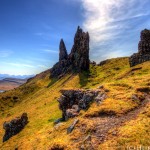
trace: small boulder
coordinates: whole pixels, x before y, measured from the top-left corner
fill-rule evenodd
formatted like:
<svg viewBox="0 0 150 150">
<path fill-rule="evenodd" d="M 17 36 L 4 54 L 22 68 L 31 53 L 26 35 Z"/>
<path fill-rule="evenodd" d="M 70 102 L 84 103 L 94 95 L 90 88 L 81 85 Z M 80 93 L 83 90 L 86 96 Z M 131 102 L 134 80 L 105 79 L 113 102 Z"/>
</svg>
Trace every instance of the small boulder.
<svg viewBox="0 0 150 150">
<path fill-rule="evenodd" d="M 3 128 L 5 131 L 5 135 L 3 137 L 3 142 L 7 141 L 7 140 L 21 131 L 25 126 L 28 122 L 28 120 L 27 113 L 24 113 L 20 116 L 22 117 L 18 117 L 14 119 L 9 122 L 4 122 L 3 127 Z"/>
<path fill-rule="evenodd" d="M 79 121 L 79 119 L 75 119 L 73 123 L 70 127 L 67 128 L 67 134 L 71 133 L 73 130 L 75 126 Z"/>
</svg>

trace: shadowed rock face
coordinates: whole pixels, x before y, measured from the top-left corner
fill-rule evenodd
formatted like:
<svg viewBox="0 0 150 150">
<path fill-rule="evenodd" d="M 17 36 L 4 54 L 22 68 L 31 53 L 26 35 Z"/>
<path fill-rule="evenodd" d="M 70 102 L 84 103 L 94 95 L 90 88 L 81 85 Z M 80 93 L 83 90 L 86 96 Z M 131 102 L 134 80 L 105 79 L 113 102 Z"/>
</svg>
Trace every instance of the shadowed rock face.
<svg viewBox="0 0 150 150">
<path fill-rule="evenodd" d="M 75 35 L 74 42 L 74 44 L 72 48 L 70 56 L 69 56 L 71 61 L 73 65 L 73 67 L 77 68 L 75 69 L 79 71 L 84 70 L 88 70 L 89 68 L 89 62 L 90 64 L 89 59 L 89 36 L 88 32 L 86 33 L 82 31 L 82 28 L 81 30 L 79 26 Z"/>
<path fill-rule="evenodd" d="M 59 61 L 65 60 L 69 57 L 68 56 L 65 44 L 63 40 L 64 39 L 61 39 L 59 47 Z"/>
<path fill-rule="evenodd" d="M 27 113 L 23 113 L 21 117 L 18 117 L 14 119 L 9 122 L 4 122 L 3 127 L 4 130 L 5 128 L 5 134 L 3 138 L 3 142 L 7 141 L 7 140 L 21 131 L 25 126 L 28 122 L 28 120 Z"/>
<path fill-rule="evenodd" d="M 51 70 L 51 77 L 58 77 L 64 75 L 65 73 L 74 71 L 77 72 L 81 72 L 82 70 L 86 71 L 89 70 L 89 63 L 90 65 L 89 56 L 89 35 L 87 31 L 87 33 L 83 32 L 81 28 L 79 26 L 77 29 L 76 35 L 75 33 L 73 48 L 72 46 L 71 52 L 68 56 L 65 45 L 62 39 L 60 42 L 60 45 L 59 50 L 60 48 L 59 57 L 59 62 L 56 63 Z"/>
<path fill-rule="evenodd" d="M 150 30 L 144 29 L 146 30 L 141 31 L 141 35 L 140 37 L 141 39 L 138 45 L 138 53 L 134 53 L 129 59 L 129 62 L 131 67 L 144 62 L 147 61 L 149 61 L 150 59 Z"/>
</svg>

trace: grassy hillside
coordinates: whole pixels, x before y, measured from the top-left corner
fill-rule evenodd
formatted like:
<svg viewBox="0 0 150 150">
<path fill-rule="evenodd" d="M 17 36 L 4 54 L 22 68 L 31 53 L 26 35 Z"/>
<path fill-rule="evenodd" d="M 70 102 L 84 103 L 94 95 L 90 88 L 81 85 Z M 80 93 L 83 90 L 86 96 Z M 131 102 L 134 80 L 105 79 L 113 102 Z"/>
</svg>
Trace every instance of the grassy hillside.
<svg viewBox="0 0 150 150">
<path fill-rule="evenodd" d="M 0 93 L 0 149 L 7 150 L 12 150 L 16 148 L 26 150 L 46 150 L 52 148 L 77 149 L 82 146 L 86 149 L 93 147 L 97 149 L 107 149 L 108 147 L 113 150 L 127 148 L 127 146 L 137 146 L 139 145 L 146 146 L 150 145 L 150 122 L 150 108 L 148 91 L 150 91 L 150 61 L 136 66 L 130 69 L 128 62 L 128 58 L 117 58 L 108 60 L 107 63 L 102 66 L 91 66 L 89 73 L 85 72 L 81 74 L 69 74 L 59 80 L 53 79 L 49 79 L 50 71 L 45 71 L 18 88 L 4 93 Z M 108 95 L 107 99 L 100 105 L 93 103 L 87 111 L 81 111 L 79 117 L 79 122 L 71 134 L 67 134 L 66 129 L 74 120 L 70 119 L 66 122 L 61 123 L 58 127 L 53 125 L 54 120 L 61 117 L 61 112 L 58 107 L 57 99 L 59 98 L 61 89 L 74 89 L 78 88 L 91 89 L 96 89 L 102 84 Z M 27 112 L 29 118 L 29 122 L 25 128 L 18 134 L 14 136 L 4 143 L 2 143 L 2 138 L 4 134 L 3 125 L 4 121 L 8 121 L 17 116 L 20 116 L 23 112 Z M 132 98 L 132 94 L 136 94 L 139 98 L 139 101 Z M 92 138 L 90 141 L 84 140 L 88 135 Z M 103 136 L 100 134 L 103 133 Z"/>
</svg>

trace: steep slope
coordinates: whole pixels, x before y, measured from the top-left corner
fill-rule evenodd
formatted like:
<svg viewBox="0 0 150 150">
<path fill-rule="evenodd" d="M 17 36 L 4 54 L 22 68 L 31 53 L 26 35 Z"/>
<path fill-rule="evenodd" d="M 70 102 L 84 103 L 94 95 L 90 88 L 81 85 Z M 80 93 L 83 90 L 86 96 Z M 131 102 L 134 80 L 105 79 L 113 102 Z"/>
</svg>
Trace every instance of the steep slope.
<svg viewBox="0 0 150 150">
<path fill-rule="evenodd" d="M 150 62 L 146 62 L 131 68 L 129 66 L 129 58 L 117 58 L 108 60 L 101 66 L 90 66 L 90 71 L 77 74 L 66 74 L 62 79 L 49 78 L 51 72 L 48 70 L 31 79 L 25 84 L 13 90 L 0 94 L 0 149 L 7 150 L 11 150 L 16 148 L 28 150 L 39 149 L 41 150 L 54 148 L 57 149 L 59 148 L 73 150 L 81 148 L 86 149 L 110 149 L 124 149 L 128 146 L 137 146 L 139 145 L 146 146 L 150 145 L 149 139 L 150 131 L 150 107 L 149 103 L 150 81 Z M 81 111 L 78 117 L 79 118 L 79 122 L 71 134 L 67 134 L 66 130 L 74 120 L 73 118 L 54 127 L 53 121 L 61 117 L 61 112 L 58 107 L 57 99 L 59 98 L 61 89 L 76 89 L 80 88 L 87 89 L 96 89 L 102 85 L 107 92 L 107 99 L 98 105 L 94 102 L 87 111 Z M 18 134 L 14 136 L 4 143 L 2 143 L 2 138 L 4 134 L 3 125 L 4 122 L 21 115 L 23 112 L 27 112 L 29 118 L 29 122 L 25 128 Z M 134 98 L 135 94 L 138 98 Z"/>
</svg>

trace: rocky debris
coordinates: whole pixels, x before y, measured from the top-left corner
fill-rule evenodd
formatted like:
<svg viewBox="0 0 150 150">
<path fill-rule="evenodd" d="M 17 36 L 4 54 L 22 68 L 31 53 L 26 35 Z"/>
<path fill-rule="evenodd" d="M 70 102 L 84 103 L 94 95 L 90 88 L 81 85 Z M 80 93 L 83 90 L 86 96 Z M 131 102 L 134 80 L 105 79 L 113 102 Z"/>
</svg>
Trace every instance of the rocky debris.
<svg viewBox="0 0 150 150">
<path fill-rule="evenodd" d="M 138 46 L 138 53 L 134 53 L 129 59 L 129 62 L 131 67 L 144 62 L 147 61 L 149 61 L 150 59 L 150 30 L 144 29 L 145 30 L 141 31 L 141 35 L 140 39 L 141 38 L 139 43 Z"/>
<path fill-rule="evenodd" d="M 102 101 L 106 99 L 107 97 L 106 93 L 99 93 L 95 98 L 96 103 L 99 105 Z"/>
<path fill-rule="evenodd" d="M 125 124 L 126 123 L 132 120 L 135 120 L 139 115 L 139 114 L 143 112 L 143 108 L 144 108 L 150 104 L 150 95 L 147 95 L 147 97 L 145 97 L 145 99 L 140 105 L 120 116 L 107 116 L 109 115 L 95 117 L 93 118 L 83 118 L 87 120 L 83 120 L 86 121 L 81 123 L 83 124 L 79 124 L 78 127 L 77 132 L 80 132 L 80 136 L 76 137 L 79 140 L 73 141 L 80 144 L 81 149 L 91 149 L 86 147 L 90 146 L 87 144 L 90 143 L 93 147 L 93 148 L 97 150 L 99 145 L 103 143 L 104 141 L 109 140 L 114 136 L 114 137 L 118 136 L 118 128 Z M 85 139 L 85 134 L 87 134 L 87 124 L 86 124 L 89 120 L 92 125 L 92 127 L 95 129 L 90 130 L 90 134 L 91 138 L 87 136 Z M 82 142 L 78 143 L 80 142 L 78 141 L 84 141 Z M 109 135 L 111 134 L 112 136 Z M 87 141 L 86 143 L 84 142 Z M 91 140 L 91 144 L 90 142 Z"/>
<path fill-rule="evenodd" d="M 117 137 L 115 136 L 119 136 L 118 128 L 119 128 L 132 120 L 136 120 L 140 113 L 148 113 L 142 110 L 149 105 L 150 103 L 150 94 L 145 93 L 147 94 L 144 101 L 141 102 L 138 107 L 136 107 L 118 116 L 114 115 L 107 115 L 99 116 L 92 118 L 87 118 L 85 117 L 83 121 L 82 119 L 82 123 L 77 124 L 78 128 L 76 130 L 77 133 L 81 133 L 73 139 L 72 137 L 74 144 L 78 144 L 78 149 L 87 150 L 91 150 L 92 148 L 95 150 L 99 149 L 100 148 L 99 145 L 106 141 L 111 140 L 111 139 Z M 112 149 L 111 144 L 108 148 L 108 149 Z M 90 122 L 90 126 L 86 123 L 89 122 Z M 89 133 L 89 135 L 86 134 Z M 144 96 L 144 93 L 143 94 Z"/>
<path fill-rule="evenodd" d="M 79 26 L 77 29 L 76 35 L 75 33 L 73 48 L 72 46 L 71 52 L 68 56 L 65 45 L 63 41 L 64 40 L 61 40 L 59 50 L 59 62 L 58 62 L 54 65 L 50 71 L 51 73 L 51 77 L 61 77 L 62 73 L 64 75 L 65 73 L 70 72 L 81 72 L 82 70 L 86 71 L 89 70 L 89 63 L 90 65 L 89 56 L 89 35 L 87 31 L 87 33 L 83 32 L 81 28 Z"/>
<path fill-rule="evenodd" d="M 79 119 L 75 119 L 73 123 L 70 127 L 67 128 L 67 134 L 71 133 L 73 130 L 75 126 L 79 121 Z"/>
<path fill-rule="evenodd" d="M 25 126 L 28 122 L 28 120 L 27 113 L 24 113 L 20 116 L 22 117 L 18 117 L 14 119 L 9 122 L 4 122 L 3 127 L 4 130 L 5 128 L 5 135 L 3 137 L 3 142 L 7 141 L 7 140 L 21 131 Z"/>
<path fill-rule="evenodd" d="M 98 103 L 99 103 L 105 99 L 107 97 L 105 92 L 104 91 L 96 90 L 83 90 L 79 89 L 77 90 L 61 90 L 62 95 L 61 95 L 59 99 L 58 98 L 59 106 L 60 110 L 62 110 L 62 116 L 63 120 L 67 120 L 68 118 L 72 118 L 79 115 L 80 110 L 85 110 L 89 108 L 90 104 L 94 101 Z"/>
</svg>

